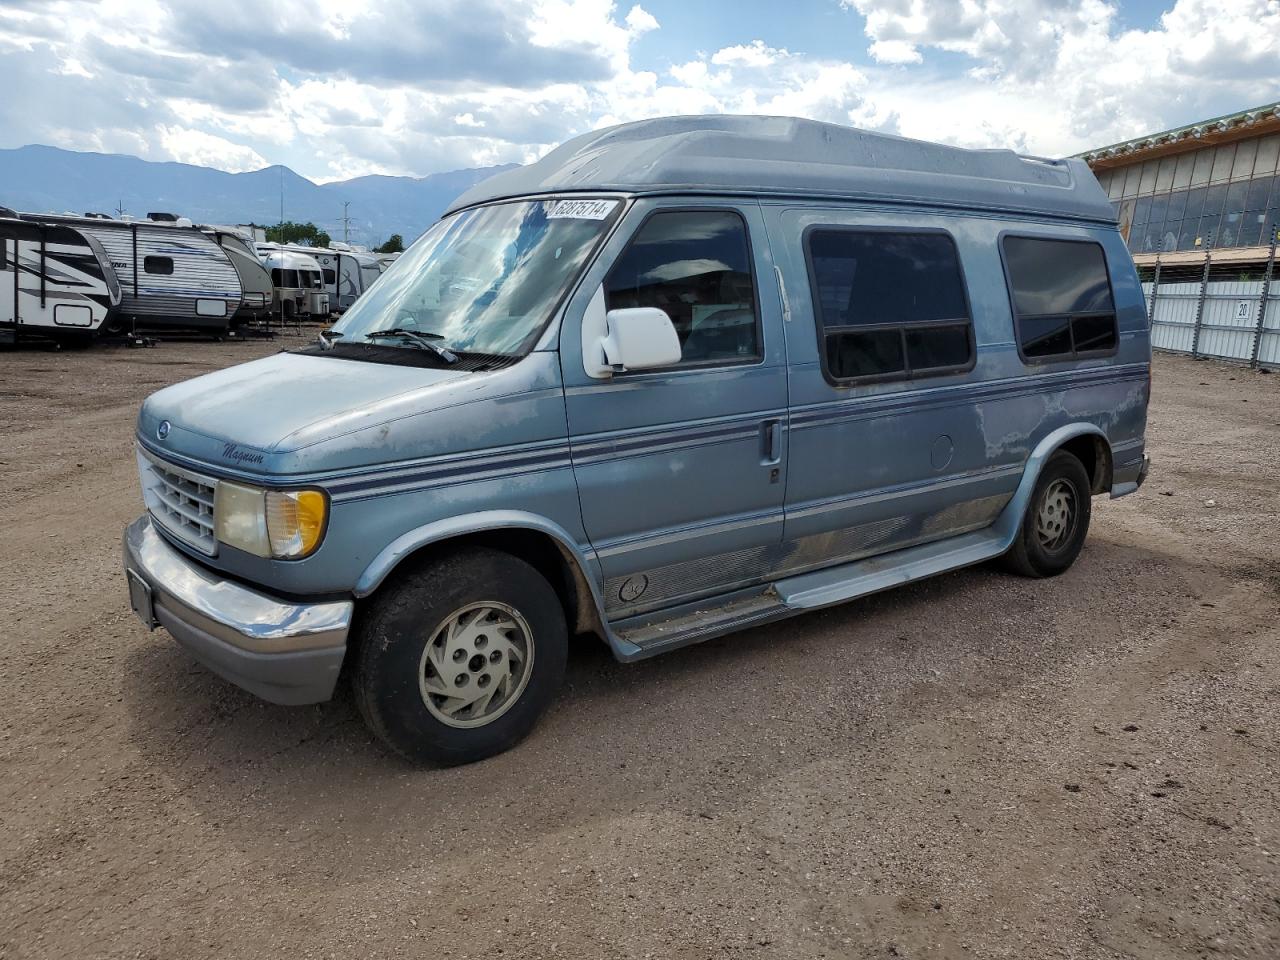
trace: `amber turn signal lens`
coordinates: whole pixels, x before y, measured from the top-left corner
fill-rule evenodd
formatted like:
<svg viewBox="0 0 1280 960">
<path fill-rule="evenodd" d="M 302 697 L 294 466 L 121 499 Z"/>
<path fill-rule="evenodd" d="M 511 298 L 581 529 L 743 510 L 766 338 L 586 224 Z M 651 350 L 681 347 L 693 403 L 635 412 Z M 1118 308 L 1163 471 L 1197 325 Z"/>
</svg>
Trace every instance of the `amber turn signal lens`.
<svg viewBox="0 0 1280 960">
<path fill-rule="evenodd" d="M 325 530 L 328 502 L 326 495 L 320 490 L 300 490 L 296 491 L 268 491 L 266 495 L 266 523 L 272 555 L 278 558 L 297 559 L 310 555 L 318 546 Z"/>
</svg>

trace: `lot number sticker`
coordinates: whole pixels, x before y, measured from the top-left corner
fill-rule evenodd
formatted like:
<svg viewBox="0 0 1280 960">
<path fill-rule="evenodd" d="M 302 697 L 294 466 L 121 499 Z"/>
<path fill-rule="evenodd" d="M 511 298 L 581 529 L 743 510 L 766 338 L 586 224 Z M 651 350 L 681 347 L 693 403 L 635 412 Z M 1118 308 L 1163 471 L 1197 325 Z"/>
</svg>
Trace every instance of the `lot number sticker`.
<svg viewBox="0 0 1280 960">
<path fill-rule="evenodd" d="M 1253 302 L 1249 300 L 1239 300 L 1236 305 L 1235 318 L 1237 320 L 1247 321 L 1252 318 L 1253 309 Z"/>
<path fill-rule="evenodd" d="M 613 211 L 617 204 L 617 200 L 597 199 L 565 199 L 557 202 L 548 215 L 548 219 L 570 219 L 603 220 Z"/>
</svg>

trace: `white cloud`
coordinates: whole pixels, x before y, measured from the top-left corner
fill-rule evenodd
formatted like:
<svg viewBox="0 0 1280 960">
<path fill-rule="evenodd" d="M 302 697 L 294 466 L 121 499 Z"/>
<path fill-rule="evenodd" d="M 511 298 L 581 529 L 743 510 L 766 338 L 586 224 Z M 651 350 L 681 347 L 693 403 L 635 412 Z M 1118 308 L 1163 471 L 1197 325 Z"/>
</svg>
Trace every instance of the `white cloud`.
<svg viewBox="0 0 1280 960">
<path fill-rule="evenodd" d="M 658 29 L 660 24 L 655 17 L 637 4 L 631 8 L 625 19 L 629 32 L 634 37 Z"/>
<path fill-rule="evenodd" d="M 845 6 L 863 15 L 870 54 L 880 62 L 923 64 L 876 80 L 878 103 L 900 114 L 904 134 L 971 145 L 1011 145 L 1045 154 L 1071 152 L 1280 97 L 1280 4 L 1273 0 L 1177 0 L 1152 29 L 1121 29 L 1117 7 L 1101 0 L 841 0 Z M 930 50 L 964 55 L 970 64 L 966 76 L 944 75 L 929 67 Z"/>
<path fill-rule="evenodd" d="M 849 48 L 864 45 L 870 58 L 822 58 L 780 46 L 769 34 L 665 63 L 637 63 L 635 50 L 652 51 L 662 27 L 644 5 L 610 0 L 291 0 L 220 0 L 215 17 L 204 0 L 0 0 L 0 55 L 9 89 L 22 89 L 24 97 L 0 101 L 0 147 L 39 142 L 244 169 L 281 161 L 318 180 L 372 173 L 413 174 L 533 159 L 570 136 L 611 123 L 666 114 L 733 112 L 800 115 L 972 146 L 1008 146 L 1043 154 L 1063 153 L 1280 97 L 1280 4 L 1274 0 L 1168 0 L 1172 7 L 1149 29 L 1126 29 L 1114 4 L 1100 0 L 840 0 Z"/>
<path fill-rule="evenodd" d="M 600 111 L 593 123 L 597 126 L 669 114 L 738 113 L 800 116 L 840 123 L 880 126 L 885 120 L 866 99 L 866 76 L 850 64 L 814 60 L 756 42 L 748 45 L 732 46 L 671 67 L 665 77 L 649 72 L 628 72 L 601 86 L 601 94 L 594 101 Z"/>
<path fill-rule="evenodd" d="M 261 169 L 269 165 L 267 161 L 251 148 L 205 132 L 183 127 L 160 125 L 157 129 L 161 146 L 170 158 L 176 161 L 214 167 L 230 172 L 242 172 Z"/>
<path fill-rule="evenodd" d="M 1025 66 L 1042 65 L 1045 56 L 1051 56 L 1062 37 L 1101 27 L 1103 32 L 1116 11 L 1101 0 L 1078 0 L 1069 3 L 1058 0 L 863 0 L 842 0 L 843 4 L 866 17 L 865 33 L 872 41 L 872 56 L 900 57 L 923 46 L 964 54 L 999 72 L 1016 72 Z"/>
<path fill-rule="evenodd" d="M 711 63 L 720 66 L 728 66 L 739 65 L 753 67 L 766 67 L 789 55 L 786 50 L 779 50 L 768 47 L 762 41 L 757 39 L 746 45 L 738 45 L 724 48 L 716 52 L 711 58 Z"/>
<path fill-rule="evenodd" d="M 870 45 L 869 52 L 876 61 L 883 63 L 895 64 L 918 63 L 922 62 L 923 57 L 914 43 L 903 40 L 877 40 Z"/>
</svg>

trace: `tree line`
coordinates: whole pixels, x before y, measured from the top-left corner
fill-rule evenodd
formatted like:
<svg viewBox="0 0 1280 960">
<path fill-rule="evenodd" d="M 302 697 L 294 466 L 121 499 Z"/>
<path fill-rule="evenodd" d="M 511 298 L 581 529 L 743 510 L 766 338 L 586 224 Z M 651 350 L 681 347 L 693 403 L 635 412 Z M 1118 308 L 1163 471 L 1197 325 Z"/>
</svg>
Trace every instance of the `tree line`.
<svg viewBox="0 0 1280 960">
<path fill-rule="evenodd" d="M 331 236 L 311 222 L 301 223 L 288 221 L 266 227 L 266 238 L 268 242 L 326 248 L 331 245 Z M 396 253 L 403 252 L 404 246 L 402 234 L 394 233 L 380 246 L 372 248 L 378 253 Z"/>
</svg>

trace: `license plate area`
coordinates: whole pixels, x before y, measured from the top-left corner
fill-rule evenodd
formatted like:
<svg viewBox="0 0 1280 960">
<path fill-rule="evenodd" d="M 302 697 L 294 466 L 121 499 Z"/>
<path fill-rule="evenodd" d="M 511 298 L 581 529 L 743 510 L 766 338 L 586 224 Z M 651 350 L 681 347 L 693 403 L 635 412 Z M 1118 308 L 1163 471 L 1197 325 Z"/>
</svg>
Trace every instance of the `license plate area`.
<svg viewBox="0 0 1280 960">
<path fill-rule="evenodd" d="M 131 608 L 149 630 L 153 630 L 159 625 L 154 614 L 154 606 L 151 588 L 138 574 L 131 570 L 126 570 Z"/>
</svg>

